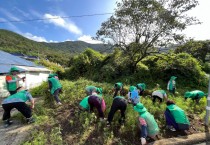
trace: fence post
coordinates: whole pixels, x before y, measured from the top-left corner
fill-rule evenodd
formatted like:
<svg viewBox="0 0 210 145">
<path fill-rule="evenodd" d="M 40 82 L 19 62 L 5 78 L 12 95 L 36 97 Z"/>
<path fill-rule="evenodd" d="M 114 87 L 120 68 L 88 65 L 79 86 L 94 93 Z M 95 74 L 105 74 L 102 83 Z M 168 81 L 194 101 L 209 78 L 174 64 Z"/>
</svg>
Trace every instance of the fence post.
<svg viewBox="0 0 210 145">
<path fill-rule="evenodd" d="M 207 102 L 206 111 L 205 124 L 207 127 L 209 125 L 209 121 L 210 109 L 210 74 L 209 76 L 209 80 L 208 89 L 208 93 Z"/>
</svg>

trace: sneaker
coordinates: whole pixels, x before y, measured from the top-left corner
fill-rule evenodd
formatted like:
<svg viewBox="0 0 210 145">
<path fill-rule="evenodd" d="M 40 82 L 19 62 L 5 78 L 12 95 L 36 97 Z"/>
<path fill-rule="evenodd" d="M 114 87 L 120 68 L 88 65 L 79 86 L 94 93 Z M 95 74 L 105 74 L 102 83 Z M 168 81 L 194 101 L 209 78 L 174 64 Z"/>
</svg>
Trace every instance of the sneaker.
<svg viewBox="0 0 210 145">
<path fill-rule="evenodd" d="M 165 127 L 173 132 L 177 131 L 176 130 L 173 126 L 168 126 L 168 125 Z"/>
<path fill-rule="evenodd" d="M 13 122 L 10 120 L 6 120 L 4 124 L 5 129 L 6 128 L 10 126 Z"/>
<path fill-rule="evenodd" d="M 104 118 L 100 118 L 101 123 L 102 122 L 104 122 L 108 119 Z"/>
<path fill-rule="evenodd" d="M 35 120 L 32 116 L 31 118 L 27 118 L 27 123 L 30 124 L 35 122 Z"/>
<path fill-rule="evenodd" d="M 111 123 L 107 121 L 107 122 L 106 126 L 109 127 L 111 126 Z"/>
<path fill-rule="evenodd" d="M 56 103 L 59 105 L 62 105 L 62 103 L 60 102 Z"/>
<path fill-rule="evenodd" d="M 146 143 L 147 143 L 145 138 L 141 137 L 141 143 L 142 145 L 146 145 Z"/>
</svg>

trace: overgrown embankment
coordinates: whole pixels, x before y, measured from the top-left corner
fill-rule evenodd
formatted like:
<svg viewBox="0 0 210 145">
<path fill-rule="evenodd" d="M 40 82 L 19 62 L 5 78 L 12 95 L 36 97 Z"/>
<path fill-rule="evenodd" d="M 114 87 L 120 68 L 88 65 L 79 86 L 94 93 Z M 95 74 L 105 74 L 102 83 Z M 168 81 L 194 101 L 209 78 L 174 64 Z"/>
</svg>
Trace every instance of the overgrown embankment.
<svg viewBox="0 0 210 145">
<path fill-rule="evenodd" d="M 90 81 L 84 79 L 80 79 L 76 81 L 61 81 L 63 88 L 63 92 L 60 97 L 64 105 L 60 106 L 55 106 L 54 101 L 47 90 L 47 84 L 45 83 L 41 86 L 33 90 L 32 93 L 34 96 L 39 95 L 45 102 L 36 105 L 34 112 L 37 122 L 35 123 L 35 127 L 31 133 L 31 137 L 23 144 L 37 144 L 35 143 L 44 144 L 139 144 L 140 133 L 137 124 L 137 120 L 138 114 L 133 110 L 132 105 L 128 105 L 126 113 L 126 122 L 124 126 L 120 126 L 118 123 L 120 113 L 116 112 L 112 126 L 108 128 L 106 127 L 106 123 L 100 121 L 96 118 L 95 114 L 90 114 L 87 112 L 79 111 L 78 106 L 79 102 L 85 97 L 85 93 L 84 88 L 88 85 L 93 85 L 103 88 L 103 95 L 107 104 L 107 108 L 105 112 L 105 116 L 107 116 L 111 106 L 112 100 L 112 94 L 111 90 L 114 84 L 104 83 L 98 83 Z M 203 118 L 205 114 L 206 98 L 202 98 L 199 104 L 194 103 L 190 100 L 184 101 L 183 94 L 181 93 L 177 93 L 175 97 L 169 94 L 169 98 L 174 100 L 178 106 L 185 110 L 191 122 L 191 126 L 190 131 L 186 133 L 189 134 L 200 132 L 204 132 L 205 130 L 203 124 Z M 164 111 L 166 107 L 165 103 L 160 104 L 158 103 L 153 104 L 151 98 L 147 96 L 142 96 L 141 101 L 145 106 L 151 114 L 153 114 L 161 130 L 160 134 L 160 138 L 164 138 L 173 137 L 186 134 L 182 132 L 173 133 L 165 129 Z M 178 88 L 178 92 L 185 92 L 185 88 Z M 151 87 L 147 84 L 150 92 L 156 88 Z M 129 87 L 126 83 L 125 89 Z"/>
</svg>

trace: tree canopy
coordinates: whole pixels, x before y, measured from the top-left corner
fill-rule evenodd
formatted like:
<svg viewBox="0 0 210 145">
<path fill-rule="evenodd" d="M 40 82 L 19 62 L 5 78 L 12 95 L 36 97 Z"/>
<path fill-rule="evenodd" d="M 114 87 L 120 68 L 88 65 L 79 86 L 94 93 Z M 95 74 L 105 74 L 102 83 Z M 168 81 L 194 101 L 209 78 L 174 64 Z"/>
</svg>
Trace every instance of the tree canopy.
<svg viewBox="0 0 210 145">
<path fill-rule="evenodd" d="M 204 63 L 206 62 L 206 57 L 209 52 L 210 54 L 210 41 L 197 41 L 191 40 L 189 41 L 183 45 L 180 46 L 176 48 L 175 53 L 180 53 L 185 52 L 191 54 L 191 55 Z"/>
<path fill-rule="evenodd" d="M 96 38 L 114 44 L 124 51 L 124 54 L 130 57 L 130 62 L 132 67 L 135 70 L 137 63 L 150 54 L 158 52 L 155 48 L 164 45 L 170 41 L 178 41 L 183 39 L 183 35 L 175 33 L 179 31 L 183 30 L 188 26 L 199 22 L 193 17 L 188 16 L 186 13 L 197 5 L 199 3 L 195 0 L 123 0 L 117 3 L 117 7 L 114 14 L 106 21 L 102 23 L 101 28 L 97 31 Z"/>
</svg>

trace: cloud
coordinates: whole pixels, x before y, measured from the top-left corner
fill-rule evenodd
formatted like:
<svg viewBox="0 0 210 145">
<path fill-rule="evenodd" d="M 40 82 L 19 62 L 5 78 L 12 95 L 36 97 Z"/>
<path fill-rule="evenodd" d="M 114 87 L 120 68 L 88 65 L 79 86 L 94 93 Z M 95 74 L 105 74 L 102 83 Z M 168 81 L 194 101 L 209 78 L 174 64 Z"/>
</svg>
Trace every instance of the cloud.
<svg viewBox="0 0 210 145">
<path fill-rule="evenodd" d="M 51 43 L 58 43 L 58 41 L 50 40 L 50 41 L 47 42 Z"/>
<path fill-rule="evenodd" d="M 23 33 L 22 35 L 29 39 L 39 42 L 47 42 L 46 38 L 39 36 L 37 36 L 27 32 L 28 33 Z"/>
<path fill-rule="evenodd" d="M 93 44 L 101 44 L 102 42 L 103 41 L 93 40 L 90 35 L 84 35 L 80 37 L 79 36 L 78 40 L 82 41 Z"/>
<path fill-rule="evenodd" d="M 21 33 L 21 31 L 12 23 L 4 23 L 6 24 L 6 28 L 8 28 L 8 29 L 13 31 L 17 33 Z M 4 18 L 0 18 L 0 22 L 6 22 L 9 21 Z"/>
<path fill-rule="evenodd" d="M 30 13 L 34 16 L 38 18 L 42 18 L 44 16 L 42 14 L 32 9 L 30 9 Z"/>
<path fill-rule="evenodd" d="M 28 17 L 29 15 L 29 13 L 27 13 L 20 9 L 16 7 L 13 8 L 13 9 L 18 12 L 25 17 Z"/>
<path fill-rule="evenodd" d="M 10 20 L 16 21 L 20 21 L 20 19 L 15 16 L 8 11 L 2 8 L 0 8 L 0 12 L 2 13 Z"/>
<path fill-rule="evenodd" d="M 72 33 L 79 35 L 82 35 L 82 30 L 76 26 L 73 22 L 69 21 L 67 21 L 59 16 L 49 14 L 45 14 L 44 17 L 44 18 L 48 19 L 46 21 L 49 23 L 51 23 L 55 25 L 63 28 L 67 30 Z"/>
</svg>

